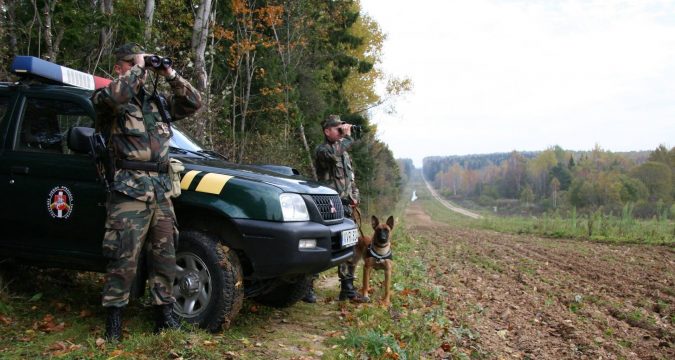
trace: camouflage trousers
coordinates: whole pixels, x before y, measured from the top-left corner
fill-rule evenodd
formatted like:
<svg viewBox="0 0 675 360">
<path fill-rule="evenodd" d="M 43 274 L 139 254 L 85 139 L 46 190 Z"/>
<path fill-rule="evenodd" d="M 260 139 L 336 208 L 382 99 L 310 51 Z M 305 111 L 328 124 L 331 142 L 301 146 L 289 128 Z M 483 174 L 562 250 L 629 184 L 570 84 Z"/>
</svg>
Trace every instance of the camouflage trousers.
<svg viewBox="0 0 675 360">
<path fill-rule="evenodd" d="M 340 281 L 347 280 L 353 281 L 355 278 L 355 260 L 353 257 L 343 263 L 339 264 L 338 269 L 338 277 Z M 355 221 L 353 211 L 349 204 L 351 202 L 347 200 L 343 200 L 344 214 L 345 218 L 349 218 Z"/>
<path fill-rule="evenodd" d="M 129 301 L 130 289 L 135 278 L 141 253 L 144 247 L 146 248 L 146 257 L 148 268 L 148 279 L 154 305 L 168 304 L 176 302 L 172 292 L 176 269 L 174 239 L 177 234 L 174 210 L 171 200 L 167 197 L 157 202 L 156 197 L 148 202 L 136 200 L 114 190 L 110 195 L 107 206 L 106 230 L 102 246 L 104 256 L 109 259 L 101 303 L 105 307 L 118 307 L 126 305 Z"/>
</svg>

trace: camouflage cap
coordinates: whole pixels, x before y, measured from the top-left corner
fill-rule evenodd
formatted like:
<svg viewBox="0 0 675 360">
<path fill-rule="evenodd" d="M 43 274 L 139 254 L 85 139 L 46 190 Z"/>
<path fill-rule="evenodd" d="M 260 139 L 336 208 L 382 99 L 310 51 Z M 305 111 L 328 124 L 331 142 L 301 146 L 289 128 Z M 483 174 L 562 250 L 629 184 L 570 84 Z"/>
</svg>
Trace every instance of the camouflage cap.
<svg viewBox="0 0 675 360">
<path fill-rule="evenodd" d="M 142 46 L 136 43 L 127 43 L 114 50 L 114 54 L 117 60 L 129 60 L 133 59 L 133 56 L 137 54 L 144 54 L 145 52 Z"/>
<path fill-rule="evenodd" d="M 329 115 L 322 123 L 322 127 L 325 129 L 331 127 L 339 126 L 340 125 L 344 123 L 343 120 L 342 122 L 339 115 Z"/>
</svg>

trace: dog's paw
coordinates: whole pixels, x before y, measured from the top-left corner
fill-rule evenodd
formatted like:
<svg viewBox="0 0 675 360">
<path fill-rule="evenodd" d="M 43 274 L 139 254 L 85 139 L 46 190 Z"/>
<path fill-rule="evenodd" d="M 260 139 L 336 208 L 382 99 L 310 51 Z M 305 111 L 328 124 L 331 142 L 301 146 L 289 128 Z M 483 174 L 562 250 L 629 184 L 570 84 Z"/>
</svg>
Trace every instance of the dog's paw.
<svg viewBox="0 0 675 360">
<path fill-rule="evenodd" d="M 351 299 L 352 302 L 357 303 L 369 303 L 370 301 L 370 297 L 366 295 L 367 296 L 361 295 L 359 295 Z"/>
</svg>

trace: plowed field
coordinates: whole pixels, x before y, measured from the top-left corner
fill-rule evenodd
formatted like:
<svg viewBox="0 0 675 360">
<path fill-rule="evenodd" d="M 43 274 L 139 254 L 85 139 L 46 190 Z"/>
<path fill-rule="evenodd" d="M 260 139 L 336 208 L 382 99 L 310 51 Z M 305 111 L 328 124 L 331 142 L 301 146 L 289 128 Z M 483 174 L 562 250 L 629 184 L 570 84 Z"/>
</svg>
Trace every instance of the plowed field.
<svg viewBox="0 0 675 360">
<path fill-rule="evenodd" d="M 419 254 L 429 266 L 429 273 L 448 295 L 448 317 L 478 333 L 465 346 L 496 358 L 568 359 L 574 358 L 603 359 L 675 359 L 675 248 L 669 247 L 630 245 L 614 245 L 572 240 L 550 239 L 460 228 L 433 221 L 418 203 L 412 203 L 405 212 L 407 229 L 419 246 Z"/>
</svg>

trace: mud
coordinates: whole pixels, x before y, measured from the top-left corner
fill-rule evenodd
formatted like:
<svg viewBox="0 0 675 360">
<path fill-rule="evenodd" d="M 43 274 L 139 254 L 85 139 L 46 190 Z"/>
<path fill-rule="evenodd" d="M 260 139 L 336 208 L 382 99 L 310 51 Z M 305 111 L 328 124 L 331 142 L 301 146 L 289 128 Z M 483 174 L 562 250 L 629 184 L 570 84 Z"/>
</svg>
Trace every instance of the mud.
<svg viewBox="0 0 675 360">
<path fill-rule="evenodd" d="M 507 235 L 490 231 L 457 228 L 433 221 L 418 204 L 412 204 L 405 213 L 408 231 L 418 243 L 432 276 L 447 294 L 447 314 L 454 322 L 474 332 L 471 341 L 459 343 L 467 351 L 493 358 L 568 359 L 675 359 L 675 251 L 672 247 L 605 244 L 573 240 L 549 239 L 519 235 Z"/>
</svg>

